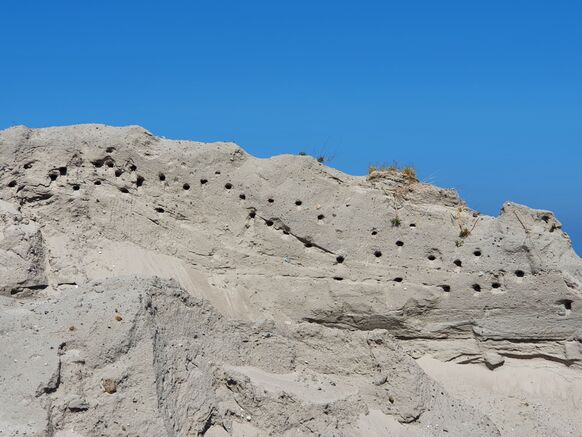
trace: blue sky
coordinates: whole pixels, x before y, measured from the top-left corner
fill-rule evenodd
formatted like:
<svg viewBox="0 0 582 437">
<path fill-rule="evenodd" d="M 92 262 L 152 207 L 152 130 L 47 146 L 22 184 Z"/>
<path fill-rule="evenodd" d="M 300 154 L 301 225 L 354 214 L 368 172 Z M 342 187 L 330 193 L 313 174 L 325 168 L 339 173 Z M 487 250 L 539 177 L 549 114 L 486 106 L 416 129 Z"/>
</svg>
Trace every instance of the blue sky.
<svg viewBox="0 0 582 437">
<path fill-rule="evenodd" d="M 116 125 L 137 124 L 166 137 L 206 141 L 232 140 L 259 157 L 303 151 L 335 156 L 330 165 L 352 174 L 365 174 L 370 163 L 415 164 L 422 179 L 445 187 L 456 187 L 471 207 L 496 216 L 504 200 L 554 210 L 582 254 L 582 2 L 576 1 L 312 1 L 98 1 L 3 1 L 0 16 L 0 129 L 19 123 L 33 127 L 94 122 Z"/>
</svg>

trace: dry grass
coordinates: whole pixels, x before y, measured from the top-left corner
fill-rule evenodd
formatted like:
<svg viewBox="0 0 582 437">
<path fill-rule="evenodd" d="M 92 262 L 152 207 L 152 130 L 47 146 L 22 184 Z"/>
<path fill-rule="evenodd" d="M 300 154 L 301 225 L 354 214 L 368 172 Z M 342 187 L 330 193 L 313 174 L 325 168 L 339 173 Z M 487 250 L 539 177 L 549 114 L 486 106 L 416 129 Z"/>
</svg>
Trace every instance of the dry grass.
<svg viewBox="0 0 582 437">
<path fill-rule="evenodd" d="M 417 182 L 418 180 L 415 168 L 412 166 L 406 166 L 402 168 L 398 167 L 397 162 L 389 165 L 385 164 L 370 164 L 368 170 L 368 174 L 372 174 L 373 172 L 386 173 L 401 173 L 404 178 L 410 182 Z"/>
</svg>

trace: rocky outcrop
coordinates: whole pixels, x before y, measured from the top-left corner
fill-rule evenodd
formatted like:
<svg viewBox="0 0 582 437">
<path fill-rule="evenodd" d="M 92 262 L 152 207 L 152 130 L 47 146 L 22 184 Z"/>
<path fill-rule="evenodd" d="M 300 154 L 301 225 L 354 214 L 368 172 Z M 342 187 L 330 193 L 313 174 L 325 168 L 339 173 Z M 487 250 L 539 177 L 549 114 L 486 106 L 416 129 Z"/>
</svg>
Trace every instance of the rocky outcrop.
<svg viewBox="0 0 582 437">
<path fill-rule="evenodd" d="M 395 170 L 375 171 L 367 177 L 354 177 L 326 167 L 310 157 L 285 155 L 267 159 L 253 158 L 235 144 L 161 140 L 140 127 L 113 128 L 98 124 L 34 130 L 19 126 L 0 132 L 0 259 L 2 305 L 10 316 L 1 320 L 3 332 L 18 332 L 21 321 L 13 310 L 21 305 L 58 307 L 60 327 L 51 354 L 55 355 L 52 372 L 43 372 L 38 406 L 48 412 L 47 429 L 101 429 L 101 435 L 123 435 L 103 428 L 126 419 L 110 419 L 135 408 L 150 418 L 140 424 L 170 435 L 252 435 L 253 429 L 278 435 L 374 435 L 366 430 L 392 426 L 391 432 L 415 433 L 430 418 L 432 436 L 451 429 L 454 435 L 486 435 L 496 427 L 467 405 L 451 403 L 408 357 L 432 356 L 457 363 L 484 363 L 496 370 L 507 359 L 543 359 L 576 368 L 582 364 L 582 265 L 554 214 L 507 202 L 498 217 L 485 216 L 468 208 L 455 192 L 425 184 Z M 113 393 L 79 393 L 88 377 L 93 387 L 117 387 Z M 151 402 L 142 412 L 132 400 L 140 390 Z M 121 325 L 129 327 L 115 339 L 99 342 Z M 114 362 L 119 374 L 97 371 Z M 101 326 L 88 315 L 100 308 Z M 121 390 L 132 377 L 132 391 Z M 102 399 L 117 399 L 109 408 Z M 171 286 L 154 278 L 175 280 Z M 117 296 L 125 296 L 123 311 Z M 78 358 L 90 350 L 93 358 Z"/>
</svg>

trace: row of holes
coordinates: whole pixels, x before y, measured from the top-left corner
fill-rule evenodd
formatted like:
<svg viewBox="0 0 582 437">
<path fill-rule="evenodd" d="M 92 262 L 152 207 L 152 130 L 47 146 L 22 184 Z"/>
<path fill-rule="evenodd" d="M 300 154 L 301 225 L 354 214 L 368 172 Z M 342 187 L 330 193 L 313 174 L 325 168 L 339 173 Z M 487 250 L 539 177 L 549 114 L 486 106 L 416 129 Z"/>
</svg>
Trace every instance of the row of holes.
<svg viewBox="0 0 582 437">
<path fill-rule="evenodd" d="M 104 162 L 110 167 L 114 167 L 114 162 L 111 160 L 101 160 L 92 162 L 97 167 L 102 166 Z M 59 175 L 67 175 L 67 167 L 58 167 Z M 142 176 L 138 176 L 136 182 L 137 186 L 142 186 L 145 180 Z M 374 250 L 374 257 L 381 257 L 383 253 L 379 250 Z M 517 277 L 522 277 L 526 274 L 518 269 L 515 273 Z M 463 266 L 461 260 L 456 259 L 453 263 L 459 267 Z M 343 263 L 345 257 L 339 256 L 335 259 L 339 263 Z M 183 183 L 183 190 L 189 190 L 191 186 L 187 183 Z M 54 180 L 59 176 L 55 173 L 50 173 L 51 180 Z M 399 247 L 404 246 L 404 242 L 398 240 L 395 244 Z M 160 181 L 165 181 L 165 175 L 160 172 L 159 177 Z M 480 250 L 477 250 L 472 253 L 478 257 L 482 255 Z M 230 182 L 225 184 L 225 189 L 232 189 L 232 185 Z M 123 172 L 117 168 L 115 173 L 118 178 Z M 71 187 L 76 191 L 80 189 L 79 184 L 75 184 Z M 474 283 L 473 288 L 476 291 L 480 291 L 480 286 Z M 437 257 L 433 255 L 429 255 L 428 259 L 433 262 Z M 128 189 L 121 186 L 120 191 L 124 193 L 128 193 Z M 298 207 L 302 205 L 302 200 L 296 200 L 295 203 Z M 246 199 L 246 195 L 242 192 L 239 196 L 242 200 Z M 138 168 L 131 163 L 130 170 L 134 171 Z M 201 178 L 200 183 L 204 185 L 209 181 Z M 320 213 L 317 220 L 323 220 L 325 216 Z M 8 186 L 15 186 L 17 181 L 11 181 Z M 270 220 L 266 221 L 267 226 L 272 226 L 273 222 Z M 108 153 L 112 153 L 115 148 L 107 148 Z M 156 212 L 164 212 L 163 208 L 156 208 Z M 251 210 L 250 217 L 255 218 L 255 212 Z M 494 283 L 492 288 L 499 288 L 500 284 Z M 267 202 L 273 203 L 275 199 L 269 198 Z M 305 247 L 312 247 L 311 243 L 305 243 Z M 410 223 L 409 227 L 416 227 L 416 224 Z M 95 181 L 95 185 L 100 185 L 101 181 Z M 373 230 L 371 235 L 376 235 L 377 231 Z M 217 170 L 216 174 L 221 174 Z"/>
</svg>

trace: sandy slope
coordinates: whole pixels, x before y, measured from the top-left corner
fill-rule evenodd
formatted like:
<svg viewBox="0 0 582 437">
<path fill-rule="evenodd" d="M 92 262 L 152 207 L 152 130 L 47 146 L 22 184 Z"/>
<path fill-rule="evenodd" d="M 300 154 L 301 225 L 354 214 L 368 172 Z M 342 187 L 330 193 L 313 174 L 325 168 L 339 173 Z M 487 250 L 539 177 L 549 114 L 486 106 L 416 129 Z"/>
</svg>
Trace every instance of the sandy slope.
<svg viewBox="0 0 582 437">
<path fill-rule="evenodd" d="M 310 157 L 285 155 L 268 159 L 253 158 L 234 143 L 201 143 L 160 139 L 142 128 L 83 125 L 43 129 L 13 128 L 0 132 L 0 341 L 3 353 L 0 357 L 0 430 L 6 435 L 179 435 L 369 436 L 374 435 L 480 436 L 485 435 L 579 436 L 582 348 L 582 263 L 553 213 L 507 202 L 495 218 L 471 210 L 454 191 L 425 184 L 396 171 L 374 172 L 367 177 L 354 177 L 326 167 Z"/>
</svg>

